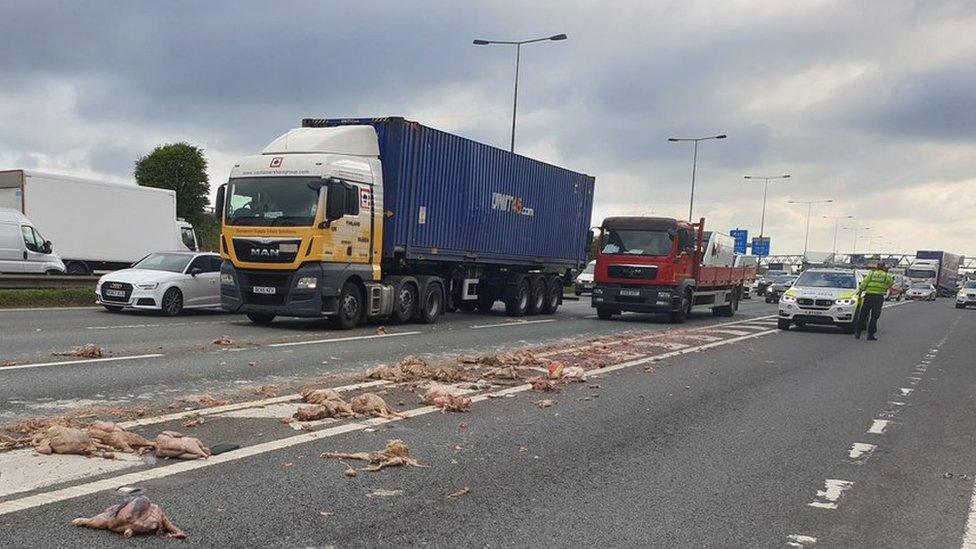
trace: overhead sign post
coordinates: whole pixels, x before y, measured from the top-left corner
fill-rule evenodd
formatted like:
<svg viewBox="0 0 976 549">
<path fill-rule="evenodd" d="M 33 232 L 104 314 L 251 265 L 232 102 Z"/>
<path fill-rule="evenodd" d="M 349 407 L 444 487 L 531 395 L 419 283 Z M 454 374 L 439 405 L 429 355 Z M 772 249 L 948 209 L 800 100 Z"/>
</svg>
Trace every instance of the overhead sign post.
<svg viewBox="0 0 976 549">
<path fill-rule="evenodd" d="M 753 237 L 752 242 L 752 254 L 756 256 L 766 256 L 770 255 L 770 237 Z"/>
<path fill-rule="evenodd" d="M 740 229 L 735 229 L 730 231 L 730 236 L 734 238 L 734 254 L 744 255 L 747 253 L 748 243 L 748 230 Z"/>
</svg>

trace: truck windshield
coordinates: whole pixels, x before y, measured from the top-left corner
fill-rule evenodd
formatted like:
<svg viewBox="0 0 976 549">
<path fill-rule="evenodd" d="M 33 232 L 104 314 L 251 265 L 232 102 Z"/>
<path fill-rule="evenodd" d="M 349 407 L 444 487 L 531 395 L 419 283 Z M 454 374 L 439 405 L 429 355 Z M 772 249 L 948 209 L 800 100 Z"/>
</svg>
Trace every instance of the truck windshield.
<svg viewBox="0 0 976 549">
<path fill-rule="evenodd" d="M 907 270 L 906 275 L 910 278 L 933 278 L 936 274 L 934 269 L 913 269 L 911 268 Z"/>
<path fill-rule="evenodd" d="M 856 281 L 853 273 L 835 272 L 820 272 L 806 271 L 796 281 L 794 286 L 799 287 L 816 287 L 835 288 L 854 289 L 856 286 Z"/>
<path fill-rule="evenodd" d="M 620 230 L 608 229 L 605 244 L 602 250 L 604 254 L 639 255 L 650 256 L 668 256 L 672 250 L 673 238 L 667 231 L 627 230 Z"/>
<path fill-rule="evenodd" d="M 252 178 L 233 178 L 228 182 L 226 225 L 276 226 L 311 226 L 317 213 L 319 199 L 318 184 L 321 178 L 295 177 L 256 177 Z"/>
</svg>

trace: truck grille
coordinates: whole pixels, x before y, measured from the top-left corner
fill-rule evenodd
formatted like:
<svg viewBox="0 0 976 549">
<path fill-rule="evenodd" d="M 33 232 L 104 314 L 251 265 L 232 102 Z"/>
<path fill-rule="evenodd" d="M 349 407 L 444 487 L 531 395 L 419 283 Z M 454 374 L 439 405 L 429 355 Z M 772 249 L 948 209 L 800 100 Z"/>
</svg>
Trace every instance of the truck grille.
<svg viewBox="0 0 976 549">
<path fill-rule="evenodd" d="M 236 237 L 232 239 L 235 254 L 239 260 L 248 262 L 271 263 L 293 263 L 297 255 L 301 243 L 301 239 L 248 239 Z"/>
<path fill-rule="evenodd" d="M 120 282 L 115 282 L 107 281 L 102 284 L 101 291 L 101 297 L 103 301 L 127 302 L 130 299 L 133 288 L 131 284 Z M 124 297 L 107 295 L 107 290 L 120 291 L 124 292 Z"/>
<path fill-rule="evenodd" d="M 638 279 L 647 280 L 654 280 L 656 277 L 658 266 L 644 266 L 622 265 L 610 265 L 608 268 L 608 276 L 611 278 Z"/>
</svg>

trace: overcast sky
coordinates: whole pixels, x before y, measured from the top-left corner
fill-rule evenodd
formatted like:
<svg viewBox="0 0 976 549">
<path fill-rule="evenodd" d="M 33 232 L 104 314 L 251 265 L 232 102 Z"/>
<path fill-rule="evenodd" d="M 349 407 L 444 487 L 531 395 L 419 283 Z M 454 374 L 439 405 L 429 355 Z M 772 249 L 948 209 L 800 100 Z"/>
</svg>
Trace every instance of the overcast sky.
<svg viewBox="0 0 976 549">
<path fill-rule="evenodd" d="M 728 140 L 703 142 L 700 148 L 695 210 L 714 229 L 746 228 L 758 235 L 763 184 L 742 179 L 745 174 L 792 174 L 790 181 L 770 183 L 766 222 L 774 253 L 799 252 L 803 247 L 806 207 L 787 204 L 787 200 L 834 199 L 834 203 L 814 207 L 809 249 L 830 251 L 834 224 L 820 215 L 855 215 L 840 226 L 871 226 L 858 247 L 913 252 L 918 249 L 942 249 L 976 255 L 976 1 L 763 1 L 471 2 L 461 1 L 319 2 L 0 1 L 0 168 L 24 168 L 131 181 L 133 161 L 160 143 L 186 141 L 205 148 L 213 187 L 226 180 L 235 157 L 255 152 L 306 117 L 398 116 L 507 148 L 515 51 L 508 47 L 471 45 L 473 38 L 521 39 L 566 32 L 568 41 L 535 43 L 523 49 L 517 151 L 597 177 L 594 224 L 614 213 L 687 217 L 692 151 L 690 143 L 668 143 L 667 137 L 727 133 Z M 840 230 L 838 250 L 850 251 L 853 232 Z"/>
</svg>

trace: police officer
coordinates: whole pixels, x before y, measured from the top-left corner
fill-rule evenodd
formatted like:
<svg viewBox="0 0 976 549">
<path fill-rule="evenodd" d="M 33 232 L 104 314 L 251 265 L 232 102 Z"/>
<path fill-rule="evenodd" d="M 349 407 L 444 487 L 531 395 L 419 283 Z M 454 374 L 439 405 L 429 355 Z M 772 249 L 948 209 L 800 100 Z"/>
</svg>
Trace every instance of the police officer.
<svg viewBox="0 0 976 549">
<path fill-rule="evenodd" d="M 879 262 L 861 282 L 857 292 L 863 296 L 855 330 L 855 338 L 859 339 L 867 323 L 868 341 L 876 340 L 877 325 L 887 292 L 894 283 L 894 279 L 887 271 L 887 265 Z M 870 323 L 867 322 L 870 315 Z"/>
</svg>

